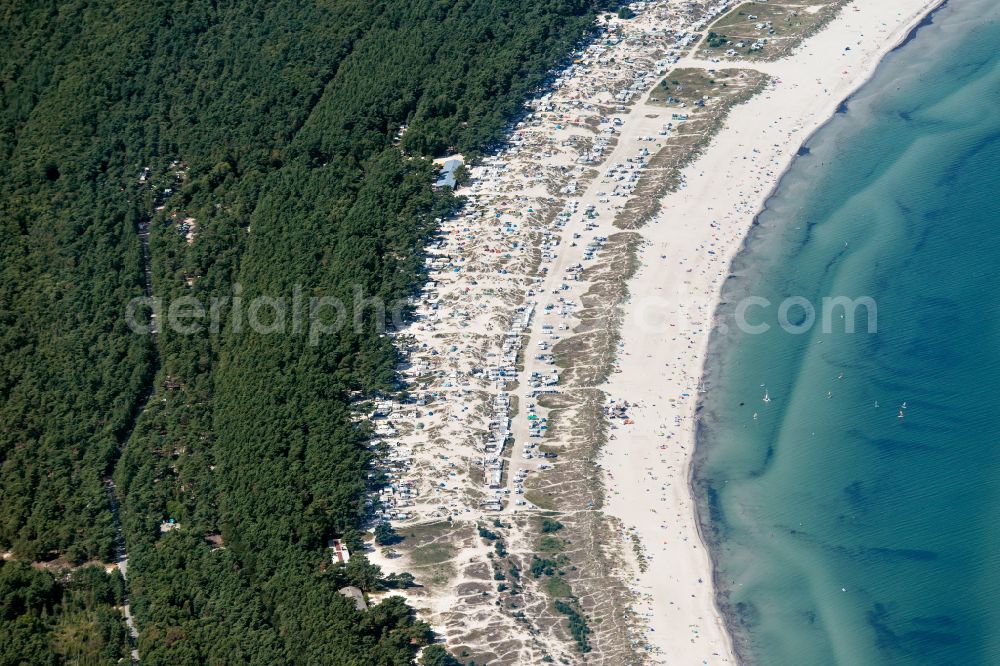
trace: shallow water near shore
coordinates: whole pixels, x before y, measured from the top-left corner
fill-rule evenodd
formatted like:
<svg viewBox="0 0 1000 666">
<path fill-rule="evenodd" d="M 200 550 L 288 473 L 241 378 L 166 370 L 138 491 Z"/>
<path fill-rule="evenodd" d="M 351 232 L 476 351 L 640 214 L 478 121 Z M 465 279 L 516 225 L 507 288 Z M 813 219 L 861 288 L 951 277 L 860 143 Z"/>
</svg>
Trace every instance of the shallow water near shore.
<svg viewBox="0 0 1000 666">
<path fill-rule="evenodd" d="M 748 662 L 766 664 L 1000 664 L 1000 500 L 998 443 L 1000 436 L 1000 307 L 994 301 L 1000 283 L 1000 49 L 1000 7 L 992 0 L 952 0 L 911 40 L 886 58 L 872 80 L 808 144 L 768 203 L 724 287 L 719 327 L 712 335 L 694 476 L 702 523 L 716 559 L 718 588 L 741 654 Z M 855 311 L 856 333 L 846 333 L 842 309 L 823 316 L 823 297 L 871 297 L 877 305 L 877 331 L 869 333 L 866 307 Z M 779 303 L 798 295 L 815 305 L 816 324 L 805 333 L 791 334 L 778 326 Z M 747 322 L 772 327 L 763 334 L 740 333 L 733 317 L 735 304 L 751 294 L 771 303 L 747 309 Z M 795 305 L 788 313 L 791 324 L 803 323 L 803 308 Z"/>
</svg>

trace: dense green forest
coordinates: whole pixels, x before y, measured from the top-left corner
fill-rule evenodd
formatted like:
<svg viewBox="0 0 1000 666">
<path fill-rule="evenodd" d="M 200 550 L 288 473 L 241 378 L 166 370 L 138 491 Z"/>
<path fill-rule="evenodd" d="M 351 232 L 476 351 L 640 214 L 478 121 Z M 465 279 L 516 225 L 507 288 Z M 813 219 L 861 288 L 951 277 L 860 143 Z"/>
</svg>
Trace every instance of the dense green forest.
<svg viewBox="0 0 1000 666">
<path fill-rule="evenodd" d="M 167 300 L 181 298 L 330 296 L 350 302 L 356 291 L 391 302 L 410 294 L 420 278 L 422 245 L 437 218 L 456 205 L 448 190 L 434 191 L 430 157 L 453 148 L 472 156 L 501 141 L 506 123 L 589 28 L 595 0 L 348 0 L 271 2 L 54 0 L 6 5 L 0 9 L 0 408 L 0 547 L 17 560 L 0 568 L 0 663 L 116 663 L 122 649 L 121 590 L 106 591 L 85 566 L 66 579 L 23 565 L 30 560 L 66 567 L 113 559 L 115 534 L 106 481 L 115 477 L 129 556 L 128 592 L 140 632 L 139 647 L 144 664 L 403 664 L 432 637 L 397 597 L 360 612 L 336 591 L 349 582 L 370 591 L 381 586 L 378 571 L 357 555 L 347 568 L 330 566 L 325 544 L 336 535 L 357 546 L 369 463 L 364 433 L 350 421 L 349 395 L 393 388 L 394 352 L 366 310 L 362 322 L 311 342 L 303 330 L 263 335 L 235 325 L 231 300 L 220 306 L 221 323 L 184 336 L 164 327 L 156 338 L 130 333 L 123 315 L 127 302 L 146 293 L 140 225 L 148 220 L 153 292 Z M 85 639 L 85 626 L 100 627 L 100 640 Z M 162 532 L 167 519 L 180 527 Z"/>
<path fill-rule="evenodd" d="M 63 663 L 86 664 L 116 664 L 129 656 L 128 636 L 119 614 L 112 608 L 121 602 L 124 582 L 116 571 L 109 575 L 99 568 L 91 566 L 78 569 L 68 578 L 58 581 L 49 571 L 37 570 L 26 563 L 0 561 L 0 665 L 45 666 Z"/>
</svg>

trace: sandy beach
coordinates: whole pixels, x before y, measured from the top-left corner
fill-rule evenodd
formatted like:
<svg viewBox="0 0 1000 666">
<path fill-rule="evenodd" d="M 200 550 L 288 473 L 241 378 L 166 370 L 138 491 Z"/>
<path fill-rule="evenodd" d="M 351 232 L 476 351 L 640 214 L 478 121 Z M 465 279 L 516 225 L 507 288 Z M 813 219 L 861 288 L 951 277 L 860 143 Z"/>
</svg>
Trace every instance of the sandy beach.
<svg viewBox="0 0 1000 666">
<path fill-rule="evenodd" d="M 649 558 L 648 571 L 635 577 L 644 602 L 641 608 L 651 630 L 647 640 L 659 646 L 664 663 L 733 663 L 733 649 L 714 602 L 710 557 L 698 533 L 689 482 L 696 407 L 709 336 L 722 282 L 764 202 L 807 138 L 833 114 L 839 104 L 868 79 L 878 63 L 939 2 L 923 0 L 898 0 L 891 2 L 854 2 L 824 31 L 808 40 L 790 59 L 752 65 L 772 76 L 773 86 L 733 112 L 707 151 L 684 171 L 686 187 L 666 197 L 654 223 L 643 229 L 642 267 L 629 285 L 631 298 L 627 307 L 619 369 L 607 386 L 608 395 L 633 401 L 634 424 L 622 427 L 602 458 L 611 491 L 607 509 L 639 534 Z"/>
<path fill-rule="evenodd" d="M 393 336 L 406 364 L 399 369 L 408 397 L 381 401 L 367 414 L 389 483 L 376 498 L 377 520 L 391 523 L 404 540 L 390 548 L 369 547 L 368 557 L 388 572 L 412 572 L 419 586 L 402 591 L 454 651 L 484 663 L 537 663 L 546 656 L 597 663 L 736 663 L 736 653 L 714 601 L 711 559 L 699 536 L 689 482 L 699 384 L 721 283 L 764 201 L 807 137 L 821 125 L 936 2 L 925 0 L 856 1 L 784 59 L 706 61 L 693 55 L 705 29 L 733 5 L 649 2 L 633 20 L 603 19 L 604 34 L 581 52 L 512 131 L 508 147 L 470 168 L 470 181 L 457 190 L 468 202 L 456 216 L 443 221 L 427 261 L 430 280 L 415 303 L 415 320 Z M 680 85 L 666 101 L 657 85 L 678 72 L 704 71 L 713 94 L 684 102 Z M 572 614 L 589 625 L 582 639 L 566 628 Z M 699 149 L 701 154 L 679 172 L 672 166 Z"/>
</svg>

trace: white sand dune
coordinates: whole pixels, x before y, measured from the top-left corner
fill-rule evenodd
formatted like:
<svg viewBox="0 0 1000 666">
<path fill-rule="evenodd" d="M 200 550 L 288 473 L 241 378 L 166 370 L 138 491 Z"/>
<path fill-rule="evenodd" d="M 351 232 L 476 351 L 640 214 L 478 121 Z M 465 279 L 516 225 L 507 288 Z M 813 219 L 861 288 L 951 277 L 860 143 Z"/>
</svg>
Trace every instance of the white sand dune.
<svg viewBox="0 0 1000 666">
<path fill-rule="evenodd" d="M 629 401 L 630 424 L 618 419 L 601 457 L 606 511 L 623 528 L 608 549 L 634 599 L 629 640 L 605 632 L 624 615 L 614 602 L 602 611 L 588 663 L 620 663 L 625 642 L 647 651 L 649 661 L 676 664 L 735 663 L 734 650 L 714 601 L 711 561 L 698 532 L 689 481 L 697 390 L 721 285 L 755 215 L 802 144 L 871 73 L 879 61 L 935 3 L 928 0 L 855 0 L 826 28 L 782 61 L 708 63 L 688 56 L 669 64 L 669 52 L 689 53 L 692 26 L 704 26 L 712 14 L 707 3 L 664 1 L 649 4 L 636 20 L 613 24 L 607 39 L 591 46 L 514 132 L 508 148 L 471 169 L 472 183 L 459 191 L 470 201 L 456 217 L 442 222 L 443 240 L 432 252 L 431 283 L 426 286 L 413 323 L 395 339 L 410 361 L 400 374 L 419 401 L 386 406 L 377 421 L 378 440 L 388 447 L 392 491 L 383 493 L 384 516 L 402 531 L 448 519 L 454 533 L 443 582 L 404 592 L 451 645 L 466 645 L 487 654 L 503 642 L 501 663 L 536 663 L 544 655 L 575 656 L 564 632 L 548 626 L 533 632 L 502 608 L 500 596 L 459 594 L 458 583 L 478 583 L 496 589 L 486 565 L 491 548 L 475 536 L 476 522 L 490 524 L 496 515 L 481 500 L 498 501 L 504 519 L 538 512 L 519 495 L 518 470 L 530 480 L 559 472 L 561 457 L 552 472 L 529 443 L 565 444 L 558 431 L 533 439 L 526 410 L 534 399 L 534 383 L 547 382 L 556 366 L 544 353 L 579 322 L 579 305 L 590 284 L 576 276 L 575 265 L 589 266 L 589 243 L 618 232 L 612 221 L 631 195 L 647 150 L 655 154 L 673 110 L 647 103 L 652 88 L 674 67 L 749 68 L 769 73 L 773 81 L 766 91 L 732 110 L 721 132 L 684 172 L 684 188 L 664 198 L 659 215 L 642 229 L 641 267 L 630 283 L 616 373 L 600 389 L 610 398 Z M 499 530 L 513 555 L 530 559 L 537 536 L 528 521 L 510 520 L 511 527 Z M 421 584 L 429 581 L 433 567 L 420 568 L 403 542 L 395 559 L 373 550 L 368 555 L 387 571 L 413 571 Z M 510 434 L 516 443 L 506 459 L 497 461 L 489 441 Z M 577 579 L 573 593 L 590 598 L 600 596 L 602 581 Z M 489 469 L 502 464 L 507 473 L 503 488 L 489 488 Z M 547 604 L 543 592 L 527 585 L 522 603 Z M 644 573 L 632 551 L 631 536 L 636 534 L 647 559 Z M 507 432 L 508 402 L 520 410 Z M 623 644 L 613 649 L 599 643 L 609 636 Z M 622 167 L 612 178 L 604 173 L 615 165 Z M 538 405 L 537 420 L 550 415 Z M 555 387 L 572 395 L 572 385 Z"/>
</svg>

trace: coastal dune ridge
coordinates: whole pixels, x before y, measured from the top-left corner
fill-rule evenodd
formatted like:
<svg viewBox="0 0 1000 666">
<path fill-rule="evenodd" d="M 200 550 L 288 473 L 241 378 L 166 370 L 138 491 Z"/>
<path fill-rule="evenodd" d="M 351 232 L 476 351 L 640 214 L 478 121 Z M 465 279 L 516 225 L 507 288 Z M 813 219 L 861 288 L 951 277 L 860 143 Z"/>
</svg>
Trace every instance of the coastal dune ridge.
<svg viewBox="0 0 1000 666">
<path fill-rule="evenodd" d="M 375 524 L 389 523 L 400 539 L 368 543 L 367 556 L 389 574 L 412 573 L 418 585 L 399 589 L 459 657 L 490 663 L 539 663 L 545 656 L 596 663 L 737 663 L 746 660 L 714 583 L 715 569 L 701 529 L 692 478 L 703 378 L 723 284 L 767 200 L 807 141 L 872 74 L 884 56 L 904 40 L 941 0 L 853 0 L 781 58 L 703 49 L 711 26 L 745 5 L 648 2 L 633 19 L 600 19 L 607 37 L 589 46 L 548 92 L 530 103 L 531 113 L 512 130 L 507 147 L 472 166 L 456 190 L 467 202 L 455 216 L 441 221 L 427 261 L 430 279 L 414 303 L 414 321 L 391 334 L 404 362 L 398 372 L 408 396 L 381 400 L 357 419 L 369 421 L 388 485 L 374 498 Z"/>
</svg>

